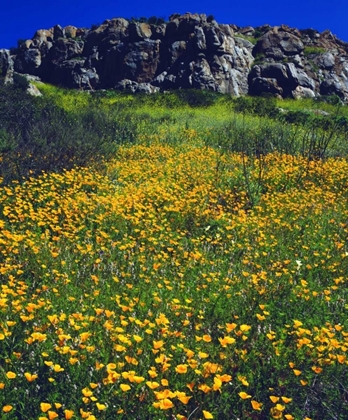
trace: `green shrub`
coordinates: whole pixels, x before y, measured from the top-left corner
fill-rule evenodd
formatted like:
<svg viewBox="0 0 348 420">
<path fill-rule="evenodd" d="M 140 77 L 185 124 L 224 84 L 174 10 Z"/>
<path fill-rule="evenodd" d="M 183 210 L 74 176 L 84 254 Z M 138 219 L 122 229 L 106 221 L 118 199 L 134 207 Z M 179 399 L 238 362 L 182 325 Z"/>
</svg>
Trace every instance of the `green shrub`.
<svg viewBox="0 0 348 420">
<path fill-rule="evenodd" d="M 244 96 L 246 97 L 239 97 L 235 99 L 234 104 L 234 109 L 236 112 L 247 113 L 262 116 L 266 116 L 272 118 L 279 116 L 279 111 L 277 107 L 275 98 L 267 96 L 257 97 L 250 97 Z"/>
<path fill-rule="evenodd" d="M 257 53 L 254 59 L 254 61 L 252 65 L 254 66 L 263 62 L 263 61 L 266 57 L 264 53 Z"/>
<path fill-rule="evenodd" d="M 118 112 L 118 107 L 114 107 L 114 113 L 109 113 L 103 109 L 90 107 L 79 109 L 75 112 L 67 111 L 53 103 L 50 98 L 34 98 L 14 86 L 1 86 L 0 94 L 3 99 L 0 103 L 0 125 L 2 129 L 0 133 L 0 151 L 2 159 L 0 174 L 6 183 L 15 179 L 20 180 L 31 175 L 36 175 L 44 171 L 60 171 L 76 165 L 83 166 L 94 160 L 98 160 L 102 156 L 107 156 L 115 151 L 116 146 L 121 143 L 134 141 L 136 133 L 136 126 L 132 119 Z"/>
<path fill-rule="evenodd" d="M 315 98 L 316 102 L 324 102 L 333 105 L 340 105 L 341 101 L 340 97 L 337 95 L 322 95 Z"/>
<path fill-rule="evenodd" d="M 307 56 L 317 54 L 323 54 L 326 50 L 325 48 L 312 46 L 306 46 L 303 51 L 304 55 Z"/>
<path fill-rule="evenodd" d="M 254 45 L 256 45 L 256 44 L 258 40 L 258 39 L 253 36 L 247 36 L 239 33 L 235 35 L 236 37 L 244 39 L 250 42 Z"/>
<path fill-rule="evenodd" d="M 181 89 L 183 90 L 178 90 L 174 92 L 175 96 L 181 101 L 191 107 L 205 107 L 212 106 L 217 100 L 221 95 L 217 93 L 212 91 L 207 90 L 189 89 Z"/>
<path fill-rule="evenodd" d="M 15 87 L 16 87 L 24 91 L 25 91 L 28 89 L 30 84 L 26 77 L 20 74 L 16 73 L 15 72 L 13 76 L 13 80 Z"/>
<path fill-rule="evenodd" d="M 157 26 L 158 25 L 164 24 L 166 21 L 164 17 L 162 17 L 152 16 L 148 18 L 146 17 L 135 17 L 133 16 L 127 20 L 131 21 L 129 22 L 136 23 L 146 23 Z"/>
<path fill-rule="evenodd" d="M 11 47 L 10 50 L 11 55 L 15 55 L 18 54 L 19 51 L 21 46 L 26 40 L 24 39 L 18 39 L 17 42 L 17 46 L 15 47 Z"/>
<path fill-rule="evenodd" d="M 312 117 L 310 113 L 309 112 L 298 110 L 300 111 L 289 111 L 282 116 L 282 119 L 288 123 L 293 124 L 301 124 L 303 125 L 307 123 Z"/>
</svg>

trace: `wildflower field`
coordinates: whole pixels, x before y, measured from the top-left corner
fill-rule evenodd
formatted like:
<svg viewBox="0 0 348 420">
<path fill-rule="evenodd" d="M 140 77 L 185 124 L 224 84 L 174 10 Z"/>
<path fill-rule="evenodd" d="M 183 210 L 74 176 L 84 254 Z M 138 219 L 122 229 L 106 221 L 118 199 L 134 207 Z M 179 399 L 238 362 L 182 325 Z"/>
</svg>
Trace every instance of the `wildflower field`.
<svg viewBox="0 0 348 420">
<path fill-rule="evenodd" d="M 145 135 L 134 144 L 122 144 L 109 162 L 48 173 L 0 186 L 0 401 L 1 419 L 218 419 L 348 419 L 348 295 L 348 161 L 339 157 L 317 160 L 275 151 L 261 156 L 251 156 L 206 145 L 195 129 L 186 128 L 181 131 L 180 142 L 172 143 L 157 135 Z"/>
</svg>

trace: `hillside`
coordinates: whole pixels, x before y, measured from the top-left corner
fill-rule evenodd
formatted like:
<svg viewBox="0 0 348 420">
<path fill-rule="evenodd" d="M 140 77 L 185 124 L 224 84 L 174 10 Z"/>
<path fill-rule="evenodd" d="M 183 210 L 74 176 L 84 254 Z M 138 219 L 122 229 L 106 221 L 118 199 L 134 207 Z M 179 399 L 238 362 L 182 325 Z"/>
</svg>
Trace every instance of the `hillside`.
<svg viewBox="0 0 348 420">
<path fill-rule="evenodd" d="M 41 86 L 44 97 L 34 98 L 12 91 L 7 116 L 7 132 L 2 131 L 1 170 L 17 179 L 0 184 L 0 409 L 4 420 L 50 420 L 54 419 L 123 420 L 287 419 L 348 419 L 347 365 L 348 172 L 346 135 L 335 127 L 320 126 L 314 111 L 305 124 L 270 119 L 275 109 L 269 99 L 216 97 L 200 91 L 170 94 L 136 96 L 110 92 L 94 96 L 85 92 L 65 91 L 49 86 Z M 337 105 L 321 104 L 333 116 Z M 305 100 L 301 104 L 311 109 L 319 104 Z M 283 106 L 294 107 L 299 101 L 282 101 Z M 108 151 L 108 160 L 100 156 Z"/>
<path fill-rule="evenodd" d="M 315 97 L 319 95 L 337 95 L 345 101 L 348 97 L 348 45 L 334 36 L 330 31 L 319 32 L 313 29 L 300 30 L 283 25 L 275 27 L 265 25 L 257 28 L 247 27 L 242 28 L 235 25 L 219 24 L 210 16 L 187 13 L 183 15 L 172 15 L 168 22 L 153 18 L 146 22 L 131 21 L 121 18 L 110 19 L 90 29 L 69 26 L 64 28 L 58 25 L 46 30 L 38 30 L 32 39 L 22 41 L 17 49 L 0 51 L 0 67 L 3 77 L 10 81 L 14 72 L 37 76 L 46 82 L 70 88 L 91 90 L 112 88 L 146 92 L 192 88 L 236 95 L 252 94 L 256 95 L 269 94 L 281 97 Z"/>
<path fill-rule="evenodd" d="M 59 88 L 37 82 L 35 88 L 42 96 L 37 97 L 27 94 L 28 80 L 16 74 L 14 84 L 0 85 L 0 153 L 1 157 L 0 176 L 6 184 L 14 180 L 21 182 L 28 177 L 38 175 L 42 172 L 61 171 L 77 165 L 84 166 L 103 158 L 112 157 L 121 144 L 133 144 L 159 135 L 165 143 L 179 143 L 186 130 L 193 129 L 205 145 L 231 151 L 252 154 L 266 154 L 276 150 L 281 153 L 300 155 L 309 159 L 320 159 L 328 157 L 347 157 L 348 110 L 336 96 L 305 99 L 299 101 L 257 97 L 235 97 L 205 90 L 176 90 L 169 93 L 137 94 L 112 90 L 106 91 L 84 92 Z"/>
</svg>

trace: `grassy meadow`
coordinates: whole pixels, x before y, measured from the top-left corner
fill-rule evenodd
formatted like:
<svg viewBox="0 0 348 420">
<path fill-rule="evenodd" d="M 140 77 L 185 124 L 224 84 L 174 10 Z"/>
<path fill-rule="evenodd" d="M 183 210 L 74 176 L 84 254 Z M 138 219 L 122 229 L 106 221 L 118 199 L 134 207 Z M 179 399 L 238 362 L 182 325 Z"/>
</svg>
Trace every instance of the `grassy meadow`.
<svg viewBox="0 0 348 420">
<path fill-rule="evenodd" d="M 207 419 L 333 419 L 348 419 L 348 243 L 348 178 L 346 108 L 327 102 L 322 107 L 331 115 L 325 119 L 314 112 L 322 104 L 290 101 L 275 104 L 270 100 L 240 99 L 198 93 L 137 96 L 107 92 L 96 94 L 70 92 L 44 85 L 40 87 L 45 99 L 32 99 L 22 108 L 34 110 L 30 124 L 14 127 L 8 122 L 17 117 L 10 104 L 0 109 L 4 129 L 0 130 L 1 169 L 0 200 L 0 418 L 6 420 L 88 419 L 190 420 Z M 292 117 L 287 119 L 278 114 L 277 105 L 290 110 Z"/>
</svg>

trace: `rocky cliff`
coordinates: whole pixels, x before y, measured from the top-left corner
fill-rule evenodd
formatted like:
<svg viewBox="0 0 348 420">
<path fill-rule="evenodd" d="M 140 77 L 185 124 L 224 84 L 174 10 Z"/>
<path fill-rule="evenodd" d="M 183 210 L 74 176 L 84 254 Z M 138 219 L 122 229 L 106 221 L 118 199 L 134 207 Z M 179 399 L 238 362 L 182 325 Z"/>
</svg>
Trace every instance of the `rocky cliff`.
<svg viewBox="0 0 348 420">
<path fill-rule="evenodd" d="M 172 15 L 167 23 L 156 24 L 132 22 L 122 18 L 115 18 L 89 30 L 70 26 L 63 28 L 59 25 L 47 30 L 38 30 L 32 38 L 22 43 L 16 51 L 0 50 L 0 73 L 8 83 L 15 72 L 37 76 L 46 82 L 72 88 L 89 90 L 114 88 L 148 92 L 185 88 L 205 89 L 235 95 L 251 94 L 258 95 L 268 93 L 284 97 L 310 97 L 335 94 L 348 101 L 348 44 L 340 40 L 329 31 L 319 32 L 313 29 L 299 30 L 284 25 L 275 27 L 267 25 L 258 28 L 219 24 L 211 17 L 201 14 Z"/>
</svg>

